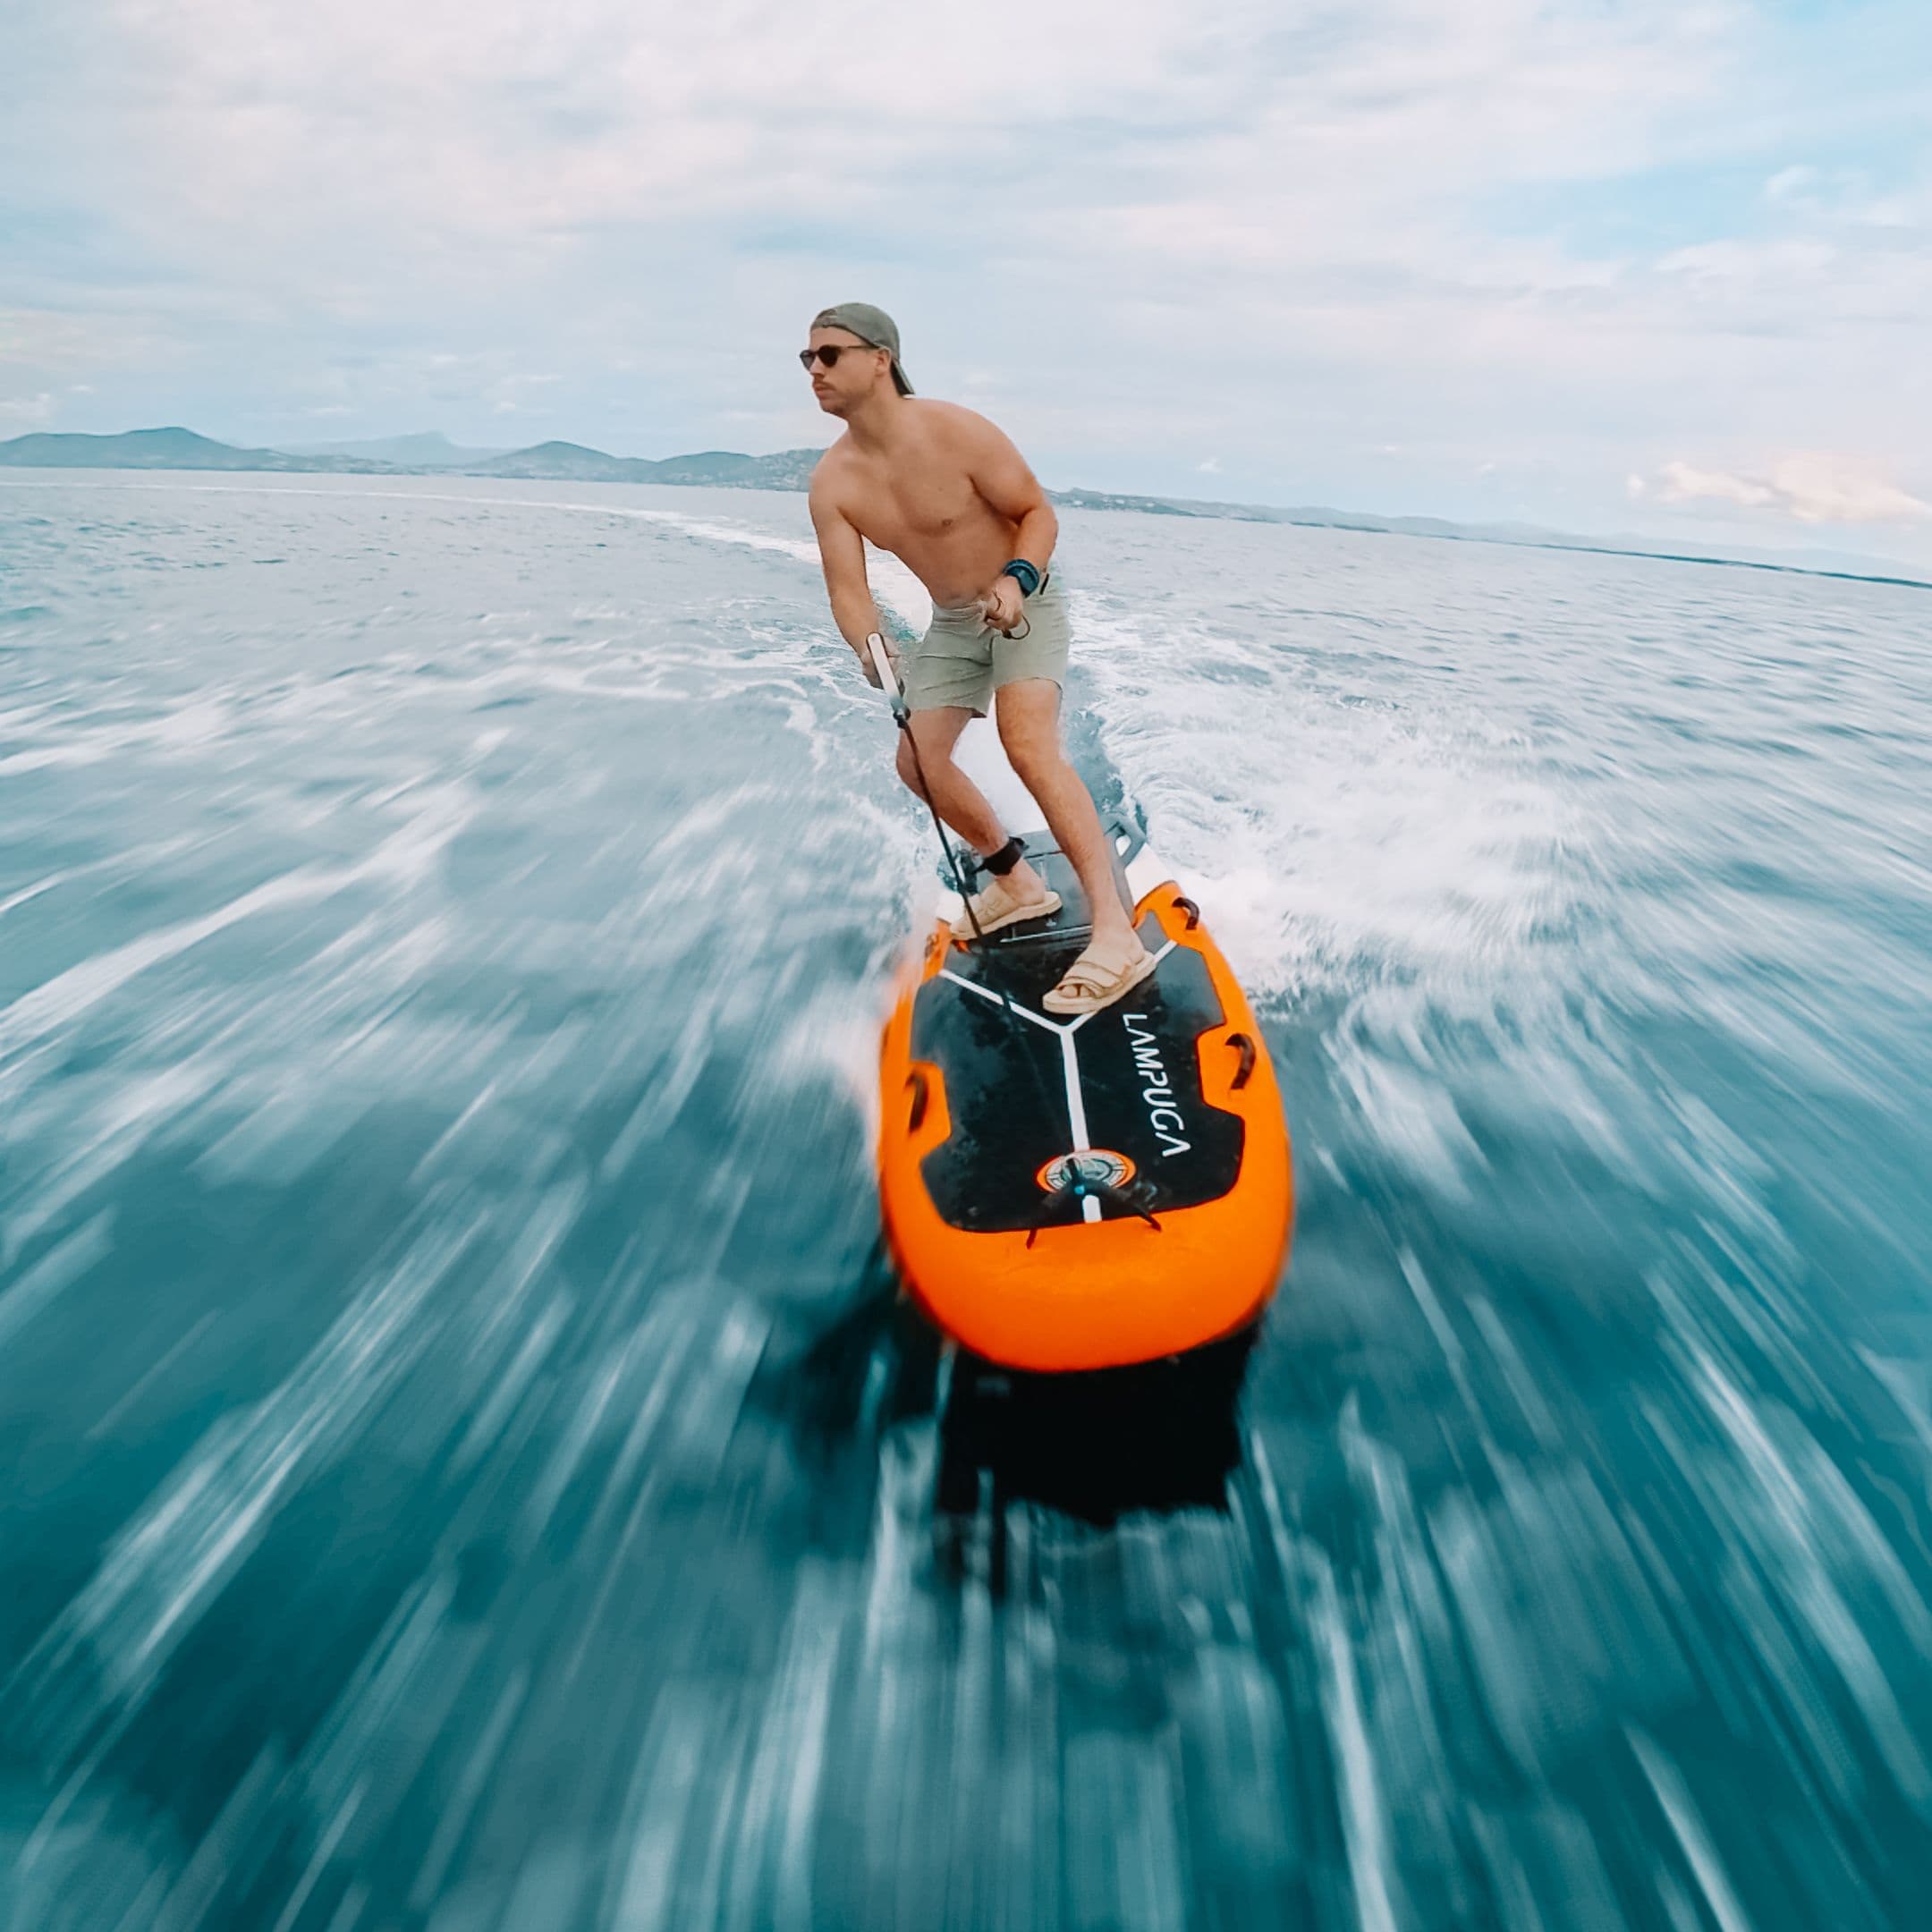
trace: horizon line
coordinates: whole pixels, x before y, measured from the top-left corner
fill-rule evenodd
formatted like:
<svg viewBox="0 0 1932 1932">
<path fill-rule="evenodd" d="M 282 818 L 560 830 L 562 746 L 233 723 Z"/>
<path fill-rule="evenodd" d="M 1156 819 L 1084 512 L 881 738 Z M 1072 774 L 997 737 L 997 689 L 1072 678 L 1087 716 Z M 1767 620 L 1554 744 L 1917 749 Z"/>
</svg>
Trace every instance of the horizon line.
<svg viewBox="0 0 1932 1932">
<path fill-rule="evenodd" d="M 1650 540 L 1625 543 L 1526 524 L 1521 536 L 1504 526 L 1487 526 L 1426 514 L 1349 511 L 1318 504 L 1285 505 L 1164 496 L 1144 491 L 1106 491 L 1076 485 L 1046 491 L 1072 508 L 1188 515 L 1199 521 L 1272 521 L 1295 528 L 1328 529 L 1370 536 L 1395 536 L 1671 562 L 1932 590 L 1932 577 L 1896 574 L 1913 567 L 1897 559 L 1875 558 L 1873 570 L 1657 547 Z M 177 423 L 119 431 L 30 430 L 0 441 L 0 452 L 38 439 L 100 444 L 174 432 L 238 455 L 266 453 L 303 462 L 332 460 L 273 444 L 233 445 Z M 487 460 L 499 462 L 554 445 L 610 462 L 662 466 L 708 456 L 731 457 L 751 463 L 824 453 L 809 445 L 760 453 L 723 449 L 682 452 L 665 457 L 623 456 L 561 436 L 502 451 Z M 497 480 L 463 465 L 412 465 L 380 458 L 343 456 L 333 460 L 378 464 L 377 476 L 467 476 L 479 480 Z M 636 478 L 631 487 L 754 488 L 796 495 L 798 484 L 767 482 L 656 484 Z M 338 447 L 434 436 L 459 449 L 440 428 L 335 440 Z M 122 476 L 154 473 L 145 466 L 51 464 L 48 469 L 96 467 Z M 229 473 L 269 475 L 291 472 L 235 465 Z M 500 480 L 564 481 L 596 479 L 526 478 Z M 35 469 L 42 466 L 0 462 L 0 468 Z M 1085 504 L 1066 501 L 1076 496 L 1099 500 Z M 182 475 L 199 472 L 179 468 L 166 473 Z"/>
</svg>

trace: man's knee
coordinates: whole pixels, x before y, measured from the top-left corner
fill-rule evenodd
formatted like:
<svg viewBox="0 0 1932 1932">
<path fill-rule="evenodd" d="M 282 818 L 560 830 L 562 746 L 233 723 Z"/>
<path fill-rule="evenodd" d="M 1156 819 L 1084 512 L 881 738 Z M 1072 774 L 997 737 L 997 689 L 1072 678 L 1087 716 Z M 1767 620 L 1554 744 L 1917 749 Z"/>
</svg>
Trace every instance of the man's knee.
<svg viewBox="0 0 1932 1932">
<path fill-rule="evenodd" d="M 1002 737 L 1008 759 L 1017 775 L 1030 787 L 1037 782 L 1056 776 L 1067 762 L 1055 733 L 1019 732 Z"/>
<path fill-rule="evenodd" d="M 895 766 L 898 776 L 906 786 L 920 796 L 925 796 L 925 787 L 920 781 L 919 768 L 910 737 L 902 733 L 897 747 Z"/>
<path fill-rule="evenodd" d="M 942 784 L 952 763 L 950 750 L 936 746 L 918 747 L 910 733 L 902 733 L 897 748 L 896 770 L 902 782 L 918 795 L 931 801 L 928 785 L 921 781 L 922 773 L 927 780 Z"/>
</svg>

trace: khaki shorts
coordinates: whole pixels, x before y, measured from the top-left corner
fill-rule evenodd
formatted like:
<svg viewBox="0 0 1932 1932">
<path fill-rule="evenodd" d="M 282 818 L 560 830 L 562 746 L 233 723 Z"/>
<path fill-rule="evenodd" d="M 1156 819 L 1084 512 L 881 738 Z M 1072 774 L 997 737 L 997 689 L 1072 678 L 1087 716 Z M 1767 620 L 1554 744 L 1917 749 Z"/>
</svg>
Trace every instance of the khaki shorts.
<svg viewBox="0 0 1932 1932">
<path fill-rule="evenodd" d="M 994 691 L 1008 683 L 1043 677 L 1063 688 L 1070 644 L 1065 610 L 1056 573 L 1023 604 L 1025 621 L 1021 634 L 1009 639 L 984 626 L 975 607 L 951 608 L 936 606 L 932 622 L 923 638 L 905 648 L 899 668 L 907 707 L 913 711 L 956 706 L 983 716 Z"/>
</svg>

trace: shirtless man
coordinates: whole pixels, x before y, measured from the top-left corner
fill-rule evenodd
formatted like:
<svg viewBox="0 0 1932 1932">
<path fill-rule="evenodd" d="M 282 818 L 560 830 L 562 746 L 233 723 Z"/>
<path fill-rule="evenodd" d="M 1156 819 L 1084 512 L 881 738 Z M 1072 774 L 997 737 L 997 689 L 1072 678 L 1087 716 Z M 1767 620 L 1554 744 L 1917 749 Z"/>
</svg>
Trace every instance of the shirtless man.
<svg viewBox="0 0 1932 1932">
<path fill-rule="evenodd" d="M 1074 867 L 1091 910 L 1091 941 L 1042 1004 L 1059 1015 L 1094 1012 L 1119 998 L 1153 969 L 1115 885 L 1110 850 L 1091 798 L 1060 747 L 1058 714 L 1068 647 L 1064 606 L 1047 571 L 1058 531 L 1055 514 L 1015 445 L 988 420 L 959 405 L 914 397 L 899 360 L 899 334 L 890 318 L 868 303 L 845 303 L 819 312 L 801 356 L 820 407 L 847 427 L 813 473 L 809 500 L 835 622 L 874 682 L 868 640 L 883 630 L 867 578 L 862 539 L 898 556 L 927 587 L 935 606 L 932 625 L 896 664 L 911 718 L 898 750 L 898 773 L 986 860 L 990 881 L 970 903 L 982 933 L 1055 911 L 1062 901 L 1046 886 L 952 755 L 960 733 L 998 691 L 997 727 L 1012 766 L 1041 807 L 1055 842 Z M 974 922 L 962 915 L 953 929 L 962 940 L 974 937 Z"/>
</svg>

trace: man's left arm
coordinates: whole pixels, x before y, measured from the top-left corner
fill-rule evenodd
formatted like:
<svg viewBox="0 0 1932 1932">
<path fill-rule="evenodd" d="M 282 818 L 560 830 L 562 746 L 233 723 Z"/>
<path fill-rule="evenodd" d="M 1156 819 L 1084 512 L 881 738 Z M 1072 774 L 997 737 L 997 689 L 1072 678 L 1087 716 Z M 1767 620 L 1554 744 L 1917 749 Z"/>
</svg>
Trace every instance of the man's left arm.
<svg viewBox="0 0 1932 1932">
<path fill-rule="evenodd" d="M 977 437 L 970 475 L 976 489 L 993 510 L 1018 525 L 1013 555 L 1031 564 L 1045 578 L 1057 538 L 1057 518 L 1038 481 L 1012 441 L 990 423 L 985 423 Z M 988 623 L 1004 632 L 1014 629 L 1021 620 L 1023 597 L 1016 579 L 1003 575 L 987 590 L 985 606 Z"/>
</svg>

